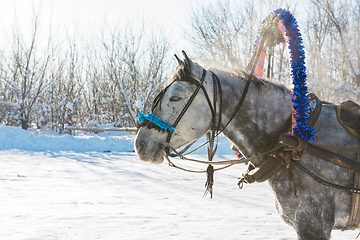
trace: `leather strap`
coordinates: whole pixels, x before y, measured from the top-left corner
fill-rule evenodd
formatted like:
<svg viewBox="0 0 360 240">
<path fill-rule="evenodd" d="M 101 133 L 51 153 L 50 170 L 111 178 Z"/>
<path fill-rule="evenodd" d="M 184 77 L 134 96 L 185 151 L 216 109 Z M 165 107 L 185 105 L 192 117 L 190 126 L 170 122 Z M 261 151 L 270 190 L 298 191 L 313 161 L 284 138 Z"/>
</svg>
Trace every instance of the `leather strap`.
<svg viewBox="0 0 360 240">
<path fill-rule="evenodd" d="M 269 155 L 265 160 L 262 165 L 261 165 L 256 168 L 251 164 L 249 164 L 248 168 L 239 182 L 253 183 L 254 182 L 263 182 L 267 180 L 277 172 L 282 166 L 285 162 L 276 158 L 272 155 Z M 314 107 L 310 114 L 308 124 L 314 126 L 320 114 L 322 107 L 322 103 L 315 94 L 309 94 L 309 102 L 315 101 Z M 276 136 L 276 139 L 279 139 L 281 134 L 288 131 L 291 127 L 291 115 L 290 117 L 279 132 L 278 136 Z M 275 141 L 267 148 L 269 149 L 273 148 L 279 141 Z"/>
<path fill-rule="evenodd" d="M 313 93 L 309 93 L 308 96 L 309 107 L 310 115 L 308 122 L 308 126 L 314 126 L 319 116 L 322 109 L 322 103 L 320 99 Z"/>
<path fill-rule="evenodd" d="M 353 193 L 352 198 L 352 207 L 351 211 L 347 225 L 344 230 L 354 230 L 360 228 L 360 194 Z M 360 173 L 356 172 L 355 173 L 354 184 L 354 188 L 360 188 Z M 360 149 L 358 149 L 357 156 L 357 161 L 360 162 Z"/>
<path fill-rule="evenodd" d="M 187 103 L 175 121 L 172 125 L 175 128 L 183 116 L 190 106 L 194 99 L 198 93 L 201 88 L 203 90 L 210 107 L 211 110 L 213 114 L 214 115 L 212 106 L 208 96 L 204 87 L 203 88 L 203 83 L 206 75 L 206 71 L 207 70 L 203 69 L 203 73 L 199 83 L 197 80 L 189 78 L 190 79 L 182 80 L 184 81 L 198 85 L 195 91 L 192 95 Z M 172 132 L 169 132 L 167 137 L 166 142 L 168 144 L 170 143 L 171 135 L 172 137 Z M 167 147 L 166 146 L 165 150 L 169 156 L 169 148 Z"/>
<path fill-rule="evenodd" d="M 263 182 L 267 180 L 279 170 L 282 166 L 284 162 L 279 160 L 272 156 L 267 158 L 263 165 L 262 164 L 258 171 L 255 172 L 252 176 L 255 180 L 257 182 Z"/>
<path fill-rule="evenodd" d="M 271 153 L 264 161 L 261 165 L 256 167 L 250 162 L 249 162 L 247 170 L 243 173 L 238 183 L 239 187 L 242 188 L 243 183 L 244 183 L 263 182 L 270 178 L 273 175 L 280 169 L 283 164 L 283 161 L 278 161 L 280 160 L 276 159 Z M 276 139 L 280 138 L 281 134 L 287 131 L 291 128 L 292 121 L 292 117 L 290 116 L 285 124 L 282 128 L 278 133 L 278 136 L 276 136 Z M 273 141 L 267 149 L 271 149 L 278 144 L 278 141 Z"/>
<path fill-rule="evenodd" d="M 342 118 L 342 107 L 344 103 L 343 103 L 339 105 L 336 105 L 336 109 L 337 119 L 340 124 L 344 127 L 346 131 L 356 138 L 359 139 L 360 139 L 360 134 L 352 128 L 345 124 L 345 123 Z"/>
</svg>

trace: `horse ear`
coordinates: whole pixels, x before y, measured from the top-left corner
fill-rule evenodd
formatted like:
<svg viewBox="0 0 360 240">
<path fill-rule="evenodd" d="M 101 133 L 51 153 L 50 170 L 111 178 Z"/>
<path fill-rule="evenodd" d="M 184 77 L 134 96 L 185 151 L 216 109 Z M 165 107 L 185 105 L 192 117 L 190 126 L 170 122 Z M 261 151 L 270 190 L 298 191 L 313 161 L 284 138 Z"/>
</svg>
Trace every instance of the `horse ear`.
<svg viewBox="0 0 360 240">
<path fill-rule="evenodd" d="M 179 59 L 181 58 L 177 58 L 179 57 L 175 54 L 174 55 L 179 66 L 180 65 L 184 63 Z"/>
<path fill-rule="evenodd" d="M 191 66 L 194 65 L 194 64 L 190 58 L 189 58 L 185 52 L 186 51 L 182 51 L 182 53 L 184 57 L 184 59 L 185 67 L 191 69 Z"/>
</svg>

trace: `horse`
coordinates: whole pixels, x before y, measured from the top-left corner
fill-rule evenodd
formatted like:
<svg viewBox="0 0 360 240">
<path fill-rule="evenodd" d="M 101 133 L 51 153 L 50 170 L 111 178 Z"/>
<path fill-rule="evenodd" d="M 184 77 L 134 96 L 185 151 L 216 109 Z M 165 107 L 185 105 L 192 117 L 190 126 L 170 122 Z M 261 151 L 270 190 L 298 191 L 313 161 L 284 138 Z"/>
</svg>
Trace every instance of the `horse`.
<svg viewBox="0 0 360 240">
<path fill-rule="evenodd" d="M 153 109 L 153 114 L 169 124 L 173 124 L 181 113 L 183 115 L 177 123 L 175 130 L 169 139 L 169 134 L 147 126 L 141 127 L 135 141 L 135 150 L 140 160 L 152 163 L 159 164 L 163 162 L 169 146 L 173 149 L 177 149 L 201 137 L 212 129 L 214 117 L 221 129 L 225 127 L 222 132 L 243 154 L 247 158 L 253 158 L 269 150 L 268 148 L 276 139 L 276 135 L 291 115 L 291 91 L 284 86 L 264 79 L 252 79 L 248 88 L 247 93 L 239 112 L 234 109 L 248 82 L 249 75 L 242 71 L 229 70 L 216 68 L 207 70 L 197 63 L 192 61 L 183 51 L 184 58 L 182 61 L 175 55 L 178 64 L 175 71 L 170 78 L 170 83 L 158 99 Z M 296 189 L 296 195 L 290 183 L 285 164 L 267 180 L 274 193 L 277 211 L 285 222 L 295 229 L 299 240 L 330 239 L 332 229 L 344 230 L 349 219 L 352 201 L 352 195 L 340 189 L 322 185 L 297 167 L 293 165 L 293 182 Z M 314 144 L 360 148 L 359 140 L 351 136 L 339 123 L 336 116 L 335 104 L 328 104 L 323 106 L 315 125 L 316 133 Z M 350 188 L 354 186 L 354 172 L 304 153 L 298 162 L 314 174 L 332 183 L 345 186 Z M 212 112 L 214 103 L 207 101 L 214 97 L 213 75 L 217 76 L 222 92 L 222 111 Z M 265 161 L 264 156 L 251 160 L 251 164 L 258 167 Z M 195 98 L 193 93 L 199 88 L 199 84 L 203 85 L 205 91 L 199 91 Z M 350 153 L 341 153 L 347 157 L 355 159 L 356 154 Z M 185 113 L 181 112 L 192 97 L 193 98 Z M 214 104 L 220 109 L 220 101 Z M 191 78 L 195 81 L 185 81 Z"/>
</svg>

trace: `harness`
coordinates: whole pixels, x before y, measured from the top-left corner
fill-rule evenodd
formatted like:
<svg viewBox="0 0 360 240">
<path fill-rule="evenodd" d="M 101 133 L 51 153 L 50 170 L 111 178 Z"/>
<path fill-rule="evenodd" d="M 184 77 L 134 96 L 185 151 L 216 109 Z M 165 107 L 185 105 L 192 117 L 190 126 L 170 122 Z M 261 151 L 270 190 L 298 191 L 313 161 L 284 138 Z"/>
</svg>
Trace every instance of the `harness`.
<svg viewBox="0 0 360 240">
<path fill-rule="evenodd" d="M 268 155 L 267 157 L 260 166 L 256 166 L 249 162 L 247 170 L 243 174 L 238 183 L 240 190 L 243 186 L 243 183 L 263 182 L 267 180 L 272 176 L 282 167 L 286 161 L 287 166 L 290 164 L 289 159 L 285 159 L 285 156 L 288 157 L 284 151 L 285 149 L 283 144 L 279 144 L 279 140 L 283 134 L 287 133 L 291 130 L 292 124 L 292 120 L 291 115 L 290 117 L 283 126 L 274 137 L 275 141 L 274 140 L 267 149 L 271 149 L 278 145 L 278 148 L 273 153 Z M 321 111 L 322 105 L 320 101 L 315 94 L 311 93 L 309 95 L 309 102 L 314 107 L 310 109 L 308 125 L 310 126 L 314 126 L 318 118 Z M 292 180 L 291 173 L 288 173 L 289 179 L 293 186 Z M 300 156 L 291 156 L 297 159 L 300 159 Z M 289 166 L 286 171 L 290 171 Z"/>
<path fill-rule="evenodd" d="M 276 141 L 270 144 L 267 151 L 254 158 L 232 160 L 213 163 L 212 159 L 216 151 L 216 146 L 214 150 L 214 140 L 229 124 L 239 111 L 245 99 L 250 84 L 255 70 L 255 76 L 262 73 L 266 48 L 264 46 L 269 34 L 267 30 L 262 33 L 262 38 L 258 39 L 257 49 L 250 62 L 247 71 L 251 68 L 250 75 L 234 113 L 222 130 L 220 130 L 221 118 L 221 107 L 222 103 L 220 100 L 220 106 L 219 121 L 216 123 L 216 117 L 217 93 L 219 92 L 221 97 L 221 85 L 216 75 L 212 73 L 214 85 L 214 107 L 211 106 L 211 102 L 203 85 L 204 80 L 206 73 L 204 69 L 200 82 L 192 78 L 181 79 L 198 86 L 186 105 L 172 125 L 166 127 L 167 123 L 161 119 L 157 123 L 151 120 L 151 114 L 144 118 L 139 126 L 144 126 L 168 133 L 164 147 L 169 165 L 183 170 L 187 170 L 176 166 L 169 160 L 169 157 L 180 157 L 181 159 L 193 161 L 200 163 L 208 164 L 206 188 L 205 195 L 208 191 L 212 196 L 213 175 L 213 171 L 225 168 L 215 169 L 211 165 L 218 165 L 229 164 L 226 167 L 239 163 L 249 162 L 247 170 L 240 179 L 238 184 L 240 188 L 245 183 L 261 182 L 267 180 L 277 172 L 285 163 L 287 175 L 296 196 L 296 193 L 290 163 L 294 163 L 297 167 L 310 176 L 318 183 L 347 191 L 349 193 L 353 193 L 353 210 L 347 228 L 355 228 L 360 225 L 360 210 L 359 206 L 360 198 L 360 164 L 353 160 L 327 150 L 326 148 L 336 150 L 328 146 L 318 146 L 308 143 L 314 136 L 315 131 L 313 127 L 321 110 L 321 101 L 315 98 L 316 107 L 314 111 L 307 122 L 307 89 L 305 85 L 306 74 L 303 62 L 304 58 L 301 36 L 298 32 L 296 21 L 290 27 L 294 30 L 289 32 L 283 21 L 288 17 L 289 13 L 283 9 L 278 9 L 266 19 L 273 22 L 281 32 L 288 47 L 292 59 L 298 58 L 299 61 L 292 61 L 291 69 L 297 73 L 293 73 L 294 95 L 293 102 L 297 102 L 293 106 L 293 115 L 279 131 L 275 139 L 276 140 L 280 139 L 280 142 Z M 184 157 L 185 153 L 194 142 L 185 147 L 182 151 L 178 152 L 170 146 L 170 142 L 173 131 L 193 101 L 200 89 L 202 89 L 212 112 L 212 126 L 211 131 L 208 135 L 208 141 L 199 147 L 209 143 L 208 154 L 209 161 L 201 161 Z M 354 188 L 343 187 L 326 181 L 316 176 L 297 161 L 303 153 L 308 153 L 316 157 L 352 170 L 356 172 L 355 184 Z M 160 101 L 160 111 L 161 109 L 161 100 L 165 91 L 173 83 L 171 83 L 155 98 L 153 110 Z M 260 166 L 254 166 L 251 161 L 265 156 L 265 159 Z M 284 135 L 289 130 L 292 125 L 293 133 L 299 137 Z M 339 151 L 354 151 L 354 150 L 344 147 Z M 360 160 L 360 150 L 354 149 L 358 154 L 358 160 Z M 290 42 L 295 42 L 295 44 L 290 44 Z M 277 15 L 281 16 L 280 20 Z M 262 58 L 258 59 L 261 54 Z"/>
<path fill-rule="evenodd" d="M 294 160 L 300 159 L 302 153 L 306 150 L 310 149 L 309 154 L 330 162 L 344 167 L 348 166 L 350 170 L 360 168 L 358 164 L 354 164 L 352 160 L 337 154 L 335 158 L 328 152 L 321 151 L 321 149 L 339 150 L 329 148 L 329 146 L 324 146 L 318 147 L 290 136 L 282 134 L 288 133 L 292 123 L 291 116 L 274 137 L 275 140 L 268 147 L 269 150 L 253 158 L 230 160 L 218 162 L 211 162 L 216 152 L 216 146 L 214 147 L 215 138 L 227 127 L 239 111 L 246 97 L 253 75 L 249 76 L 240 99 L 232 116 L 220 131 L 222 111 L 222 94 L 220 82 L 216 74 L 212 72 L 214 93 L 213 106 L 206 90 L 203 84 L 207 72 L 204 68 L 200 81 L 189 77 L 176 80 L 171 83 L 156 96 L 151 110 L 153 113 L 158 104 L 161 112 L 161 101 L 164 94 L 169 87 L 176 81 L 184 81 L 198 86 L 185 106 L 172 125 L 166 122 L 149 112 L 145 116 L 140 112 L 138 116 L 138 127 L 143 127 L 152 128 L 167 134 L 166 142 L 163 146 L 166 153 L 165 157 L 171 167 L 190 172 L 201 173 L 207 172 L 207 178 L 205 196 L 208 192 L 212 195 L 213 175 L 214 171 L 222 170 L 235 164 L 244 163 L 248 163 L 248 168 L 243 174 L 238 183 L 240 189 L 244 183 L 264 182 L 272 176 L 286 163 L 287 174 L 291 185 L 296 194 L 290 166 L 291 161 L 309 175 L 316 181 L 322 184 L 344 190 L 350 193 L 360 194 L 360 190 L 357 185 L 353 188 L 347 188 L 336 185 L 317 177 L 306 169 L 300 164 Z M 198 147 L 190 152 L 185 153 L 196 141 L 191 142 L 178 153 L 170 144 L 173 131 L 192 103 L 201 88 L 207 100 L 210 109 L 212 113 L 212 127 L 208 137 L 208 141 Z M 208 165 L 207 171 L 198 171 L 190 170 L 176 166 L 168 157 L 178 157 L 183 160 L 191 161 Z M 322 102 L 313 94 L 309 94 L 309 99 L 310 105 L 316 106 L 310 110 L 308 125 L 313 127 L 321 111 Z M 202 161 L 185 157 L 187 155 L 206 145 L 209 144 L 208 151 L 208 161 Z M 259 166 L 255 166 L 251 161 L 265 157 L 265 158 Z M 219 121 L 216 121 L 217 107 L 217 99 L 220 99 Z M 214 169 L 212 165 L 226 165 L 226 166 Z M 346 147 L 339 151 L 353 151 Z M 342 162 L 346 162 L 345 166 Z M 284 146 L 291 146 L 291 148 Z"/>
</svg>

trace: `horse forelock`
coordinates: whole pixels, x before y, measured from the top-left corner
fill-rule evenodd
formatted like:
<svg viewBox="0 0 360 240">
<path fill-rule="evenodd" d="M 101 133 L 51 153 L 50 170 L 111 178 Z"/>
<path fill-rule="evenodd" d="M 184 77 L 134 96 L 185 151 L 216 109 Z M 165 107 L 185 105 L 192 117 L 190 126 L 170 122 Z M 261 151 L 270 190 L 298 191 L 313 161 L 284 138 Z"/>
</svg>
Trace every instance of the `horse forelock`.
<svg viewBox="0 0 360 240">
<path fill-rule="evenodd" d="M 175 81 L 185 81 L 189 79 L 194 79 L 198 81 L 200 81 L 200 76 L 196 76 L 193 71 L 197 71 L 201 72 L 203 71 L 203 67 L 196 63 L 194 63 L 190 66 L 183 63 L 178 65 L 171 78 L 170 79 L 169 84 Z"/>
</svg>

